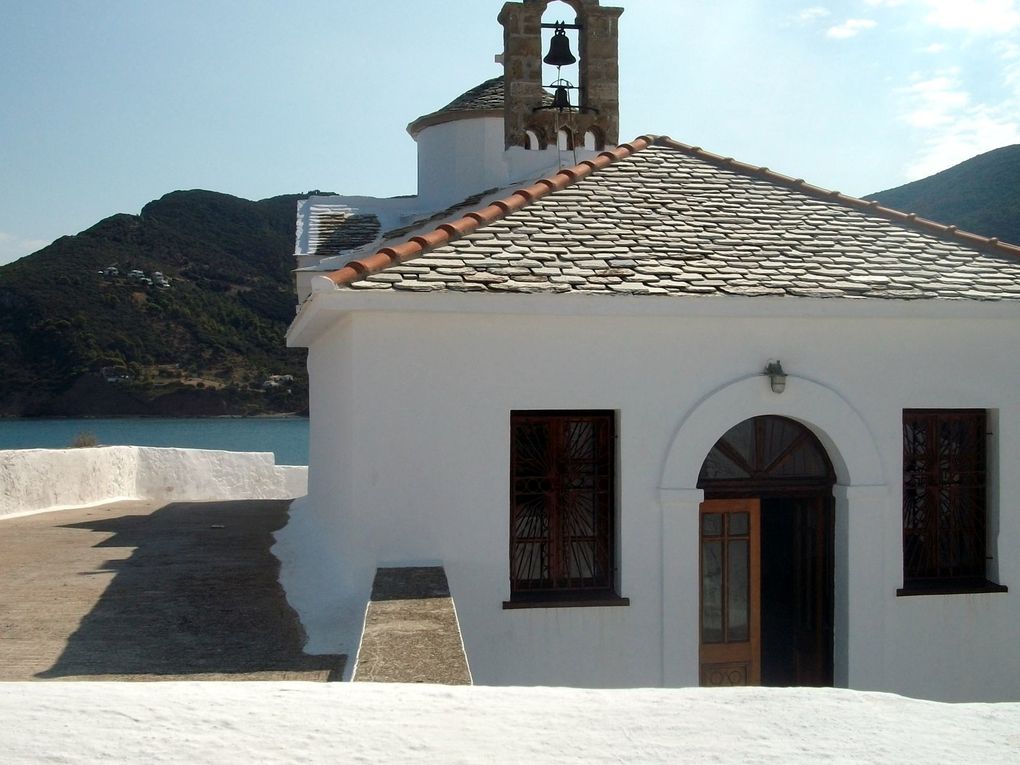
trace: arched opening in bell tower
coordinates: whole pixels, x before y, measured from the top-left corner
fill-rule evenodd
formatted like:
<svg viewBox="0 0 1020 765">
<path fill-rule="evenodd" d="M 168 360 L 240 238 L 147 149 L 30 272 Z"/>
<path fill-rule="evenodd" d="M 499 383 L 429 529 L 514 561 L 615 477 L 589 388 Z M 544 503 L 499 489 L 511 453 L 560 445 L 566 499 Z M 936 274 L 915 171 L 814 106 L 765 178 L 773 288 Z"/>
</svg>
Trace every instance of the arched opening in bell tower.
<svg viewBox="0 0 1020 765">
<path fill-rule="evenodd" d="M 541 48 L 543 52 L 542 75 L 542 85 L 550 94 L 554 94 L 556 87 L 566 87 L 569 100 L 572 107 L 577 107 L 582 104 L 582 74 L 579 62 L 582 42 L 580 28 L 583 21 L 581 11 L 565 0 L 552 0 L 546 6 L 541 18 Z"/>
</svg>

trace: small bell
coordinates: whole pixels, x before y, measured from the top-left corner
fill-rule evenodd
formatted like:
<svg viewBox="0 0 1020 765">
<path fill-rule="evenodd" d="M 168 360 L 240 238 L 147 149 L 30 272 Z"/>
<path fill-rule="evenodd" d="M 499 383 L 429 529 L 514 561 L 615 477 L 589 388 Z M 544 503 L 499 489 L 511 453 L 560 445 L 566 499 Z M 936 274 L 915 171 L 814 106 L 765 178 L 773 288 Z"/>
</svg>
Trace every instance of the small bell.
<svg viewBox="0 0 1020 765">
<path fill-rule="evenodd" d="M 548 53 L 542 61 L 546 64 L 558 67 L 574 64 L 577 60 L 570 50 L 569 38 L 567 37 L 564 26 L 561 22 L 556 27 L 555 31 L 550 43 L 550 48 Z"/>
<path fill-rule="evenodd" d="M 569 96 L 567 88 L 563 86 L 558 86 L 555 91 L 552 106 L 552 107 L 561 110 L 570 109 L 571 107 Z"/>
</svg>

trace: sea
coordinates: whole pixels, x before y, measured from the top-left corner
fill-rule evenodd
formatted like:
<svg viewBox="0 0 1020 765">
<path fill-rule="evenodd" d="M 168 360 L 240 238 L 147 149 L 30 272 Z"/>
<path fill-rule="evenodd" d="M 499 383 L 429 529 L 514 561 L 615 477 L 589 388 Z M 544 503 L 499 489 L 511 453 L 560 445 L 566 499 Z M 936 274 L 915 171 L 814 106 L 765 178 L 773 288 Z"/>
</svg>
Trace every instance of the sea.
<svg viewBox="0 0 1020 765">
<path fill-rule="evenodd" d="M 99 445 L 133 445 L 243 451 L 273 452 L 277 465 L 308 465 L 309 422 L 306 417 L 225 418 L 168 418 L 0 419 L 0 449 L 55 448 L 70 447 L 80 435 L 93 436 Z"/>
</svg>

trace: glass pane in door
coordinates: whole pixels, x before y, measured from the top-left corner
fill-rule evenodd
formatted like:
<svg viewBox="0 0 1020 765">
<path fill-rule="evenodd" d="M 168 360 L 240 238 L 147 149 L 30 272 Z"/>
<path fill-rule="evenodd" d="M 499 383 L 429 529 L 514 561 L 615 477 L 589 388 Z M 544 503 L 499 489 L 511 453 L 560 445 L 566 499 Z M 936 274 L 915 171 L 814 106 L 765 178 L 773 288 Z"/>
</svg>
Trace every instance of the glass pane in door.
<svg viewBox="0 0 1020 765">
<path fill-rule="evenodd" d="M 702 591 L 701 595 L 702 611 L 702 643 L 723 643 L 723 581 L 722 542 L 718 540 L 707 540 L 702 543 Z"/>
<path fill-rule="evenodd" d="M 747 539 L 732 539 L 727 542 L 727 619 L 726 642 L 737 642 L 749 640 L 749 606 L 750 600 L 749 591 L 750 587 L 749 566 L 749 545 Z"/>
</svg>

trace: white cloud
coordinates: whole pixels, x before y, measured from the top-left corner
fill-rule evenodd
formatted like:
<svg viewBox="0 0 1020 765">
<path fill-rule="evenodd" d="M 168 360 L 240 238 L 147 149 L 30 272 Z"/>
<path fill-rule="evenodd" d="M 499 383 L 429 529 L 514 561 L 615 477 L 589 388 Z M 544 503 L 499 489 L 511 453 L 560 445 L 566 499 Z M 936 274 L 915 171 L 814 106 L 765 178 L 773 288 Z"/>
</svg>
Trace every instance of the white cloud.
<svg viewBox="0 0 1020 765">
<path fill-rule="evenodd" d="M 803 9 L 794 16 L 794 20 L 801 24 L 807 24 L 829 16 L 830 12 L 827 8 L 820 6 L 812 6 Z"/>
<path fill-rule="evenodd" d="M 979 154 L 1004 146 L 1020 142 L 1020 125 L 982 107 L 978 107 L 954 123 L 949 130 L 935 134 L 925 142 L 920 153 L 906 168 L 907 180 L 917 180 L 948 168 Z"/>
<path fill-rule="evenodd" d="M 1010 41 L 1001 41 L 994 46 L 996 51 L 1002 60 L 1007 61 L 1011 61 L 1015 60 L 1020 61 L 1020 44 Z"/>
<path fill-rule="evenodd" d="M 955 68 L 945 70 L 928 79 L 918 81 L 902 90 L 908 108 L 901 116 L 902 120 L 913 127 L 924 129 L 938 128 L 952 123 L 961 110 L 965 109 L 970 103 L 970 95 L 961 88 L 959 81 L 959 70 Z"/>
<path fill-rule="evenodd" d="M 941 28 L 983 34 L 1007 34 L 1020 27 L 1020 11 L 1015 0 L 923 0 L 929 11 L 924 21 Z"/>
<path fill-rule="evenodd" d="M 853 37 L 865 30 L 873 28 L 878 25 L 874 20 L 868 19 L 849 19 L 840 24 L 829 28 L 826 33 L 828 37 L 836 39 L 845 39 Z"/>
<path fill-rule="evenodd" d="M 866 5 L 874 7 L 895 7 L 905 4 L 906 0 L 865 0 Z"/>
<path fill-rule="evenodd" d="M 908 181 L 931 175 L 981 153 L 1010 144 L 1020 142 L 1020 112 L 1016 107 L 1020 100 L 1020 60 L 1015 73 L 1018 87 L 1014 97 L 997 104 L 976 103 L 970 94 L 961 84 L 959 68 L 945 69 L 926 79 L 919 79 L 901 91 L 905 108 L 899 119 L 923 133 L 920 149 L 908 164 L 906 170 Z"/>
<path fill-rule="evenodd" d="M 922 49 L 923 53 L 933 54 L 937 54 L 943 52 L 947 49 L 947 45 L 940 43 L 932 43 Z"/>
<path fill-rule="evenodd" d="M 22 238 L 5 232 L 0 231 L 0 265 L 6 264 L 38 250 L 48 245 L 51 241 L 43 240 Z"/>
<path fill-rule="evenodd" d="M 1020 44 L 1010 41 L 1003 41 L 994 48 L 1002 64 L 1002 76 L 1004 85 L 1010 93 L 1016 105 L 1020 109 Z"/>
</svg>

